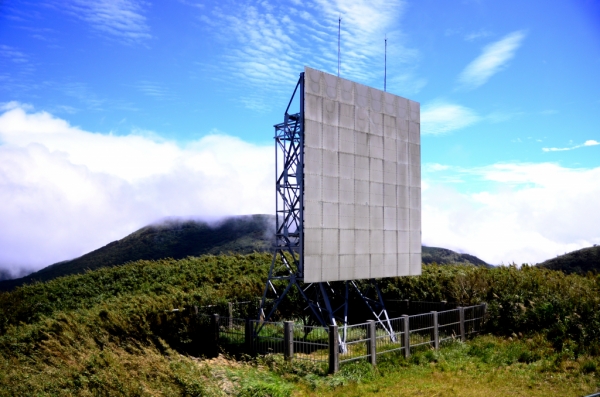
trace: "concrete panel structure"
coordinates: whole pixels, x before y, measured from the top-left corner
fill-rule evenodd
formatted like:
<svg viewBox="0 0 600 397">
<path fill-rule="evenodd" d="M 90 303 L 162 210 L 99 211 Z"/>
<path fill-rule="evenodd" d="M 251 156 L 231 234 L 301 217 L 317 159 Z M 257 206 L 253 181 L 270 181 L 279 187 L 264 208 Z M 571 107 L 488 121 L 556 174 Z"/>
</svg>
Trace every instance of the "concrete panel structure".
<svg viewBox="0 0 600 397">
<path fill-rule="evenodd" d="M 421 207 L 420 108 L 417 102 L 306 67 L 304 77 L 304 243 L 304 283 L 417 275 L 421 274 Z"/>
</svg>

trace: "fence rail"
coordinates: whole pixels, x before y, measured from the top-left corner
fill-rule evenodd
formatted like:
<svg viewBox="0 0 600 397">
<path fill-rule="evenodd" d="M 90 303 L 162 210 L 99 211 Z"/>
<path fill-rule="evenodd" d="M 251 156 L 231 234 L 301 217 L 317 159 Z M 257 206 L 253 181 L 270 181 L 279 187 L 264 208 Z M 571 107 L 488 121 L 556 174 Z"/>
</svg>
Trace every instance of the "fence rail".
<svg viewBox="0 0 600 397">
<path fill-rule="evenodd" d="M 330 372 L 338 371 L 339 364 L 357 360 L 368 360 L 375 366 L 377 356 L 394 352 L 402 352 L 406 358 L 419 346 L 426 346 L 437 350 L 442 344 L 457 340 L 464 341 L 468 336 L 482 331 L 485 319 L 486 303 L 477 306 L 459 307 L 448 310 L 401 316 L 382 323 L 373 321 L 341 327 L 332 324 L 329 328 L 297 324 L 290 321 L 280 322 L 269 322 L 221 316 L 217 314 L 198 314 L 201 319 L 200 323 L 212 330 L 210 342 L 214 344 L 215 352 L 218 346 L 241 349 L 260 354 L 283 354 L 286 360 L 306 360 L 316 363 L 328 363 Z M 420 307 L 436 307 L 434 302 Z M 453 307 L 444 303 L 437 307 Z M 229 313 L 234 312 L 229 304 Z"/>
<path fill-rule="evenodd" d="M 293 324 L 293 359 L 298 359 L 307 360 L 315 362 L 327 362 L 328 358 L 329 340 L 328 332 L 326 328 L 315 326 L 305 326 L 301 324 Z"/>
</svg>

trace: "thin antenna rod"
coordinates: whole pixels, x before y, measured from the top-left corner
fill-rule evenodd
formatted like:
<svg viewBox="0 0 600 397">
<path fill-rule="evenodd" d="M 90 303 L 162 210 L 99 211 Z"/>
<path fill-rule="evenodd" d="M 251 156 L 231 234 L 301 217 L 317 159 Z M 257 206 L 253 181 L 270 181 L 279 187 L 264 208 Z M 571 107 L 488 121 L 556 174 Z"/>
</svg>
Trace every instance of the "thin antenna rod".
<svg viewBox="0 0 600 397">
<path fill-rule="evenodd" d="M 341 63 L 340 59 L 341 53 L 340 49 L 341 35 L 341 16 L 340 14 L 338 21 L 338 77 L 340 77 L 340 67 Z"/>
<path fill-rule="evenodd" d="M 387 71 L 387 35 L 386 34 L 385 39 L 384 66 L 384 92 L 386 92 Z"/>
</svg>

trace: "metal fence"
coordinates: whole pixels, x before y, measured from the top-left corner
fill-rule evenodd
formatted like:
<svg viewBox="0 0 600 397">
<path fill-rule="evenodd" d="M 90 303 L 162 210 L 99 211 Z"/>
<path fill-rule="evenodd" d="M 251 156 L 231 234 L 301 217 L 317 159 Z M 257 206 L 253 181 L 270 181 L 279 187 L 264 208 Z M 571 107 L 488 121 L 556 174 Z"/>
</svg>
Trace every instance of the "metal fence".
<svg viewBox="0 0 600 397">
<path fill-rule="evenodd" d="M 285 343 L 286 336 L 284 332 L 284 322 L 262 322 L 262 326 L 259 333 L 253 336 L 253 351 L 262 354 L 284 353 Z M 259 323 L 253 320 L 251 323 L 254 330 Z"/>
<path fill-rule="evenodd" d="M 308 360 L 314 362 L 328 362 L 329 339 L 328 331 L 326 328 L 318 326 L 307 326 L 300 324 L 293 324 L 293 359 L 297 359 Z"/>
<path fill-rule="evenodd" d="M 450 310 L 438 313 L 438 331 L 439 343 L 444 344 L 453 341 L 460 337 L 461 333 L 460 320 L 460 309 L 456 309 L 454 310 Z"/>
<path fill-rule="evenodd" d="M 262 354 L 283 354 L 287 360 L 305 360 L 317 363 L 328 363 L 330 372 L 336 372 L 340 364 L 358 360 L 369 360 L 372 364 L 376 364 L 377 356 L 394 352 L 400 352 L 408 358 L 413 350 L 420 347 L 437 349 L 443 344 L 457 340 L 464 341 L 468 336 L 482 331 L 485 319 L 486 304 L 479 305 L 412 315 L 405 315 L 380 322 L 373 321 L 341 327 L 332 324 L 329 328 L 299 324 L 290 321 L 280 322 L 268 322 L 230 317 L 222 317 L 217 314 L 208 315 L 200 314 L 202 324 L 212 330 L 210 342 L 223 348 L 235 348 L 250 352 Z"/>
<path fill-rule="evenodd" d="M 247 321 L 243 319 L 228 317 L 218 317 L 218 339 L 219 343 L 237 346 L 243 346 L 246 341 L 246 327 Z"/>
<path fill-rule="evenodd" d="M 376 323 L 376 338 L 375 345 L 376 355 L 384 354 L 396 351 L 401 351 L 405 349 L 402 343 L 404 335 L 404 325 L 405 321 L 403 317 L 390 319 L 389 324 L 386 328 L 380 323 Z M 391 328 L 391 332 L 387 331 Z"/>
<path fill-rule="evenodd" d="M 346 337 L 345 347 L 343 344 L 338 350 L 340 350 L 339 357 L 339 363 L 368 358 L 369 354 L 367 342 L 370 340 L 370 323 L 364 323 L 362 324 L 356 324 L 345 327 Z M 341 335 L 341 341 L 343 341 L 343 336 L 344 328 L 338 331 Z"/>
</svg>

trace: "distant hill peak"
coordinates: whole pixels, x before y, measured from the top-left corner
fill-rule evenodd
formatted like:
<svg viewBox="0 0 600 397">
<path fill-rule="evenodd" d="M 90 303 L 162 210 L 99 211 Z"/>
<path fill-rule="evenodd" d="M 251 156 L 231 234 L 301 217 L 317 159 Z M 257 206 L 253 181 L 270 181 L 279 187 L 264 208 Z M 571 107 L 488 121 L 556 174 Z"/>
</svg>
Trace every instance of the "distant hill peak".
<svg viewBox="0 0 600 397">
<path fill-rule="evenodd" d="M 104 267 L 115 266 L 138 260 L 155 260 L 169 257 L 177 259 L 208 254 L 214 255 L 231 253 L 244 254 L 271 251 L 274 243 L 275 223 L 275 215 L 243 215 L 205 221 L 187 218 L 167 218 L 143 227 L 127 236 L 77 258 L 56 263 L 29 275 L 18 279 L 0 281 L 0 290 L 10 290 L 17 286 L 38 281 L 46 281 L 62 276 L 79 273 Z M 490 266 L 477 257 L 467 254 L 461 254 L 445 248 L 423 247 L 422 255 L 424 264 L 436 263 L 441 264 L 471 264 L 477 266 Z"/>
<path fill-rule="evenodd" d="M 422 246 L 422 262 L 427 265 L 432 263 L 443 264 L 470 264 L 476 266 L 480 266 L 491 267 L 491 265 L 473 255 L 461 253 L 458 253 L 449 249 L 436 247 Z"/>
<path fill-rule="evenodd" d="M 236 253 L 243 254 L 270 251 L 274 243 L 275 217 L 271 215 L 262 215 L 258 214 L 228 217 L 208 222 L 199 220 L 182 218 L 168 218 L 144 227 L 119 240 L 110 243 L 100 248 L 75 259 L 58 262 L 22 278 L 0 281 L 0 290 L 10 290 L 17 286 L 37 281 L 46 281 L 58 277 L 121 264 L 142 259 L 153 260 L 169 257 L 176 259 L 207 254 Z"/>
<path fill-rule="evenodd" d="M 594 245 L 595 246 L 585 248 L 567 253 L 554 258 L 550 259 L 536 265 L 538 266 L 553 270 L 559 270 L 568 273 L 572 273 L 585 274 L 589 272 L 600 272 L 600 246 Z"/>
</svg>

